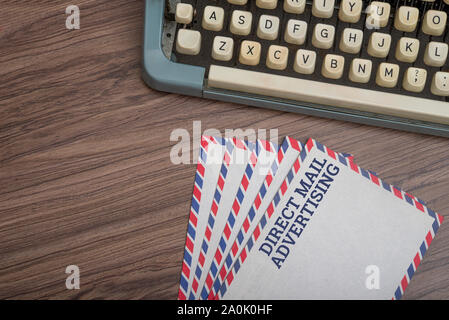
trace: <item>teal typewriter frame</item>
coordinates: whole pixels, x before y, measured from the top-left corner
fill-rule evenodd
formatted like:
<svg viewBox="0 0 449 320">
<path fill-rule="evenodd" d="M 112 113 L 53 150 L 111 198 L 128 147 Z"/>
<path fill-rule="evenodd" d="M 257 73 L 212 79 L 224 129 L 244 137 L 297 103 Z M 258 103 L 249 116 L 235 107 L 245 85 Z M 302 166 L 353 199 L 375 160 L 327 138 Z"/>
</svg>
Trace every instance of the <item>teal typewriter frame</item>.
<svg viewBox="0 0 449 320">
<path fill-rule="evenodd" d="M 299 113 L 303 114 L 378 126 L 426 134 L 449 137 L 449 126 L 436 123 L 420 121 L 348 109 L 273 98 L 266 96 L 249 94 L 233 91 L 214 89 L 208 87 L 204 68 L 196 66 L 177 63 L 167 58 L 163 45 L 166 0 L 145 0 L 145 15 L 143 39 L 143 71 L 142 75 L 143 79 L 148 86 L 156 90 L 242 104 L 252 106 Z"/>
</svg>

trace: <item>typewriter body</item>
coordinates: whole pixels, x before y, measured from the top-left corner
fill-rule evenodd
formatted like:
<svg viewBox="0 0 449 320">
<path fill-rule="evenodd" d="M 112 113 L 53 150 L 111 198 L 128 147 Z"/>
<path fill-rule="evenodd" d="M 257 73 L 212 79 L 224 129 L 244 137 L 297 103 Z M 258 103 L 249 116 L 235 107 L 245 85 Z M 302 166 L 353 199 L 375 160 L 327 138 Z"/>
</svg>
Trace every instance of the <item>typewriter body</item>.
<svg viewBox="0 0 449 320">
<path fill-rule="evenodd" d="M 148 85 L 157 90 L 274 109 L 442 136 L 449 137 L 449 97 L 448 38 L 447 15 L 449 7 L 445 0 L 431 1 L 301 0 L 220 0 L 213 1 L 197 0 L 146 0 L 143 48 L 143 78 Z"/>
</svg>

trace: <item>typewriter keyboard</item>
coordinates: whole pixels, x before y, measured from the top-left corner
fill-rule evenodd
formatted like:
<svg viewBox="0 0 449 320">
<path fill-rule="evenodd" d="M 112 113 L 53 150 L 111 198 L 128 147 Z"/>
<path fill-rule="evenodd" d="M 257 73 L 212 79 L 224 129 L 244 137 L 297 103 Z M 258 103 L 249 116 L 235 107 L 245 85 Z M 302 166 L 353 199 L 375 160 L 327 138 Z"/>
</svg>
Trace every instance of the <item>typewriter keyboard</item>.
<svg viewBox="0 0 449 320">
<path fill-rule="evenodd" d="M 246 94 L 347 108 L 417 120 L 429 121 L 449 124 L 449 86 L 447 14 L 449 10 L 449 0 L 377 1 L 351 0 L 216 0 L 183 0 L 177 3 L 173 19 L 178 22 L 172 56 L 177 62 L 206 67 L 206 86 L 215 89 L 241 92 Z"/>
</svg>

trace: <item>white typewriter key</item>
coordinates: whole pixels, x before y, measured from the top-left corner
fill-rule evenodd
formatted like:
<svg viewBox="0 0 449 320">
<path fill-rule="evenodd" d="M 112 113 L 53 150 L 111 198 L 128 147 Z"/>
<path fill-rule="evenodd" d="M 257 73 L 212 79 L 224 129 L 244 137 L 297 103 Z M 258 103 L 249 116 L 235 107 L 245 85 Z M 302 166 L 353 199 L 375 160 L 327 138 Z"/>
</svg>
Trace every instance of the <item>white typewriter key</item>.
<svg viewBox="0 0 449 320">
<path fill-rule="evenodd" d="M 269 40 L 274 40 L 278 37 L 279 27 L 280 22 L 279 21 L 279 17 L 267 15 L 261 15 L 260 17 L 258 26 L 257 31 L 257 36 L 262 39 Z"/>
<path fill-rule="evenodd" d="M 196 55 L 200 52 L 201 46 L 201 32 L 187 29 L 179 29 L 177 36 L 176 45 L 176 51 L 182 54 L 192 55 Z"/>
<path fill-rule="evenodd" d="M 238 35 L 247 35 L 251 32 L 252 18 L 252 13 L 247 11 L 234 10 L 232 14 L 230 25 L 230 29 L 231 33 Z"/>
<path fill-rule="evenodd" d="M 301 45 L 305 42 L 307 31 L 307 23 L 304 21 L 290 19 L 287 24 L 286 30 L 284 35 L 284 39 L 287 43 Z"/>
<path fill-rule="evenodd" d="M 277 0 L 256 0 L 256 3 L 257 7 L 264 9 L 275 9 L 277 5 Z"/>
<path fill-rule="evenodd" d="M 328 18 L 332 17 L 334 9 L 335 1 L 336 0 L 313 0 L 312 11 L 313 16 L 320 18 Z"/>
<path fill-rule="evenodd" d="M 383 58 L 385 58 L 388 54 L 390 49 L 391 43 L 391 35 L 385 33 L 373 32 L 370 37 L 368 45 L 368 54 L 374 57 Z"/>
<path fill-rule="evenodd" d="M 376 81 L 377 85 L 384 87 L 391 88 L 395 87 L 397 84 L 399 73 L 399 66 L 395 64 L 388 63 L 383 62 L 379 66 L 376 77 Z"/>
<path fill-rule="evenodd" d="M 306 0 L 284 0 L 284 4 L 283 7 L 284 11 L 289 13 L 300 14 L 304 12 L 306 3 Z"/>
<path fill-rule="evenodd" d="M 190 4 L 182 3 L 178 3 L 176 7 L 175 18 L 176 22 L 182 24 L 189 24 L 192 22 L 193 18 L 193 11 L 194 13 L 193 6 Z"/>
<path fill-rule="evenodd" d="M 448 44 L 440 42 L 429 42 L 426 47 L 424 57 L 424 63 L 429 66 L 436 67 L 442 67 L 445 63 L 447 59 L 448 53 Z"/>
<path fill-rule="evenodd" d="M 428 10 L 424 16 L 424 18 L 422 26 L 422 31 L 426 34 L 435 36 L 439 36 L 442 35 L 445 29 L 446 25 L 447 17 L 447 13 L 443 11 L 432 10 Z"/>
<path fill-rule="evenodd" d="M 236 5 L 245 5 L 247 2 L 247 0 L 227 0 L 228 3 Z"/>
<path fill-rule="evenodd" d="M 322 67 L 322 75 L 327 78 L 334 79 L 339 79 L 342 77 L 344 68 L 344 64 L 345 60 L 343 56 L 331 54 L 327 54 L 324 59 L 324 61 Z"/>
<path fill-rule="evenodd" d="M 213 6 L 206 6 L 204 10 L 203 18 L 202 23 L 202 27 L 207 30 L 216 31 L 221 31 L 223 27 L 224 17 L 224 9 L 219 7 Z"/>
<path fill-rule="evenodd" d="M 371 75 L 372 65 L 372 61 L 370 60 L 355 58 L 352 62 L 350 67 L 349 74 L 349 79 L 353 82 L 362 83 L 368 83 Z"/>
<path fill-rule="evenodd" d="M 303 49 L 299 49 L 296 54 L 294 64 L 294 69 L 297 73 L 306 74 L 313 74 L 315 69 L 316 59 L 316 52 L 314 51 L 307 50 Z"/>
<path fill-rule="evenodd" d="M 419 40 L 414 38 L 402 37 L 397 44 L 396 50 L 396 54 L 395 55 L 397 60 L 404 62 L 408 62 L 410 63 L 416 61 L 419 49 Z"/>
<path fill-rule="evenodd" d="M 331 25 L 323 24 L 319 24 L 321 23 L 315 25 L 315 27 L 313 31 L 312 39 L 312 43 L 314 47 L 322 49 L 330 49 L 332 46 L 334 41 L 335 31 L 335 27 Z"/>
<path fill-rule="evenodd" d="M 367 16 L 366 17 L 366 27 L 369 29 L 377 29 L 387 26 L 391 9 L 390 3 L 384 2 L 373 1 L 366 9 Z"/>
<path fill-rule="evenodd" d="M 216 36 L 214 39 L 212 51 L 212 56 L 215 60 L 224 61 L 228 61 L 232 59 L 234 44 L 234 42 L 232 38 L 220 36 Z"/>
<path fill-rule="evenodd" d="M 438 71 L 440 72 L 436 72 L 433 78 L 431 85 L 431 91 L 434 95 L 443 96 L 449 96 L 449 72 L 444 72 Z"/>
<path fill-rule="evenodd" d="M 363 1 L 361 0 L 342 0 L 340 6 L 339 15 L 338 15 L 340 20 L 344 22 L 353 23 L 355 23 L 359 21 L 361 14 L 363 5 Z"/>
<path fill-rule="evenodd" d="M 414 7 L 405 6 L 401 6 L 396 12 L 394 23 L 395 28 L 398 30 L 406 32 L 413 32 L 416 28 L 418 22 L 419 14 L 419 9 Z"/>
<path fill-rule="evenodd" d="M 408 91 L 413 92 L 418 92 L 416 93 L 423 91 L 426 81 L 427 75 L 427 71 L 424 69 L 412 67 L 409 67 L 406 71 L 404 75 L 403 82 L 403 88 Z"/>
<path fill-rule="evenodd" d="M 287 67 L 288 57 L 288 48 L 283 46 L 273 45 L 272 44 L 269 48 L 267 56 L 266 63 L 267 67 L 272 69 L 279 70 L 283 70 Z"/>
<path fill-rule="evenodd" d="M 241 43 L 241 45 L 239 57 L 239 62 L 243 64 L 250 65 L 254 66 L 259 64 L 261 52 L 261 47 L 260 43 L 246 40 Z"/>
<path fill-rule="evenodd" d="M 352 53 L 354 54 L 359 52 L 361 48 L 363 40 L 363 33 L 361 30 L 350 28 L 345 28 L 341 37 L 340 43 L 339 47 L 341 51 L 348 53 Z"/>
</svg>

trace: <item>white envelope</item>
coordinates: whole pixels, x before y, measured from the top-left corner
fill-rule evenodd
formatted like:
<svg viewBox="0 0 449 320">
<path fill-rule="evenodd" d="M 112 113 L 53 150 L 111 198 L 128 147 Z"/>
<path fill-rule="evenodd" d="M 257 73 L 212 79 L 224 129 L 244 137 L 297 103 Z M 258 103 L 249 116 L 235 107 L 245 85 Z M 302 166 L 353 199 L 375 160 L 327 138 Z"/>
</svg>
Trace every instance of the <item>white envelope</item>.
<svg viewBox="0 0 449 320">
<path fill-rule="evenodd" d="M 232 299 L 399 299 L 402 295 L 440 225 L 443 218 L 406 193 L 384 182 L 372 174 L 311 139 L 306 146 L 298 159 L 300 169 L 294 171 L 287 189 L 283 195 L 275 196 L 272 203 L 234 264 L 230 273 L 220 289 L 219 298 Z"/>
<path fill-rule="evenodd" d="M 231 267 L 243 248 L 244 245 L 251 236 L 259 221 L 281 185 L 287 174 L 292 167 L 294 162 L 298 157 L 302 147 L 300 142 L 290 137 L 286 137 L 283 142 L 279 150 L 275 161 L 270 168 L 268 176 L 265 177 L 262 185 L 258 192 L 252 195 L 247 195 L 244 200 L 245 204 L 242 204 L 239 215 L 243 217 L 240 224 L 235 224 L 228 241 L 224 244 L 225 250 L 222 257 L 227 257 L 221 261 L 221 265 L 216 269 L 220 271 L 215 278 L 212 288 L 207 287 L 208 299 L 215 299 L 218 292 Z M 353 160 L 353 156 L 349 154 L 343 154 L 347 158 Z M 243 211 L 247 213 L 242 215 Z"/>
<path fill-rule="evenodd" d="M 287 174 L 300 153 L 301 149 L 301 144 L 296 140 L 290 137 L 286 137 L 278 151 L 275 160 L 269 168 L 268 174 L 265 177 L 261 186 L 256 194 L 247 197 L 245 205 L 245 211 L 241 210 L 240 214 L 244 214 L 245 219 L 241 222 L 240 226 L 235 225 L 227 243 L 223 257 L 226 257 L 218 269 L 220 271 L 215 278 L 211 289 L 212 293 L 209 298 L 213 299 L 221 286 L 234 261 L 239 255 L 244 245 L 252 234 L 260 218 L 267 208 L 277 191 L 280 187 Z"/>
<path fill-rule="evenodd" d="M 236 188 L 227 188 L 232 190 L 230 196 L 233 195 L 234 199 L 229 201 L 222 201 L 220 204 L 220 211 L 221 215 L 217 214 L 215 221 L 218 227 L 214 227 L 214 233 L 210 242 L 208 253 L 211 257 L 205 260 L 211 261 L 208 265 L 204 264 L 204 270 L 208 271 L 202 288 L 200 288 L 200 298 L 204 300 L 208 298 L 213 281 L 217 275 L 228 253 L 228 245 L 231 239 L 235 238 L 237 232 L 242 225 L 255 198 L 277 154 L 277 146 L 267 141 L 257 139 L 256 144 L 249 161 L 245 169 L 242 177 Z M 228 185 L 228 180 L 225 184 Z"/>
</svg>

